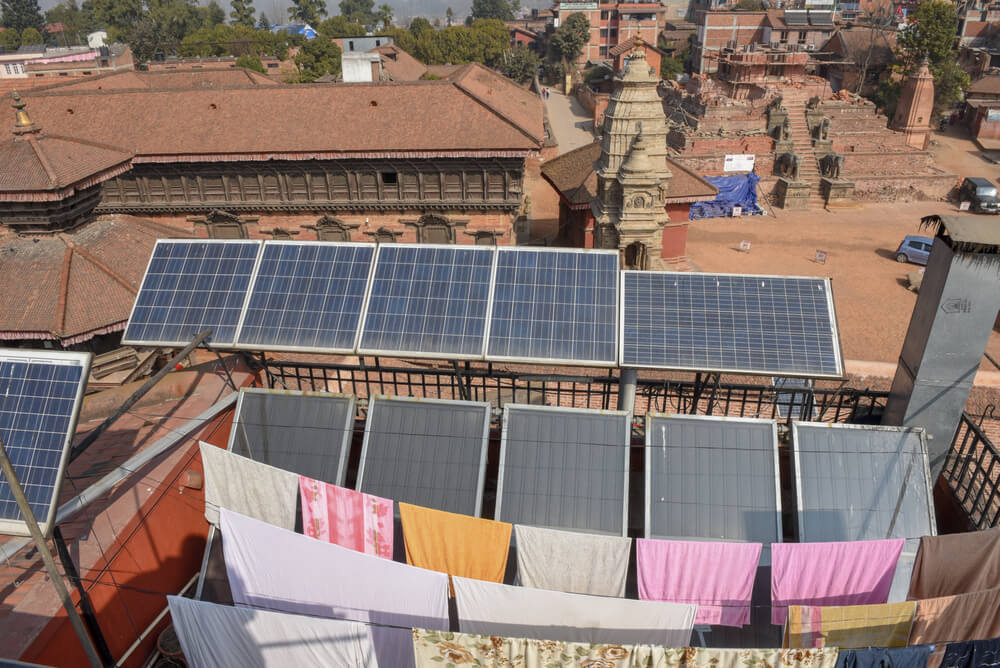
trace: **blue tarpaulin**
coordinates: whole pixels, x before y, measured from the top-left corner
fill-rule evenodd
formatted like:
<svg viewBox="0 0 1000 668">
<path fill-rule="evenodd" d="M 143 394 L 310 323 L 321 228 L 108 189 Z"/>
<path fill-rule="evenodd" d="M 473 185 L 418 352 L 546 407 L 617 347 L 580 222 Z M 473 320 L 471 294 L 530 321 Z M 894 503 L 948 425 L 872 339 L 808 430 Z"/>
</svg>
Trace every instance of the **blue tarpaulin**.
<svg viewBox="0 0 1000 668">
<path fill-rule="evenodd" d="M 760 178 L 754 173 L 721 176 L 704 178 L 718 188 L 719 192 L 715 200 L 695 203 L 690 206 L 689 213 L 689 220 L 718 217 L 728 217 L 732 215 L 733 207 L 738 206 L 742 208 L 742 215 L 759 215 L 763 213 L 762 209 L 757 205 L 757 184 Z"/>
</svg>

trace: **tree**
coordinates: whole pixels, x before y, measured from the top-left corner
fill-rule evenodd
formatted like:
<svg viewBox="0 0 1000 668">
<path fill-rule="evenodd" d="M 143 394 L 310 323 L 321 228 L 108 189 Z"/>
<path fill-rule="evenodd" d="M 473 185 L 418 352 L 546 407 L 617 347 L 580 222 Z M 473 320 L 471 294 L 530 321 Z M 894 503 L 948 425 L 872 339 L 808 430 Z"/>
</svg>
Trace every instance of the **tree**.
<svg viewBox="0 0 1000 668">
<path fill-rule="evenodd" d="M 416 17 L 411 22 L 409 26 L 409 30 L 415 37 L 419 37 L 422 33 L 429 30 L 433 30 L 431 23 L 426 18 L 420 17 Z"/>
<path fill-rule="evenodd" d="M 63 36 L 69 43 L 76 44 L 81 43 L 86 34 L 98 28 L 94 21 L 91 12 L 81 9 L 77 4 L 76 0 L 65 0 L 45 12 L 45 20 L 47 24 L 61 23 L 67 26 Z"/>
<path fill-rule="evenodd" d="M 454 13 L 451 7 L 446 8 L 446 23 L 448 27 L 452 27 L 454 17 Z"/>
<path fill-rule="evenodd" d="M 263 65 L 260 59 L 254 56 L 248 55 L 243 55 L 236 59 L 235 66 L 237 67 L 252 70 L 263 74 L 266 73 Z"/>
<path fill-rule="evenodd" d="M 762 0 L 741 0 L 733 7 L 737 10 L 756 11 L 760 11 L 765 8 Z"/>
<path fill-rule="evenodd" d="M 175 43 L 179 43 L 189 34 L 207 26 L 207 14 L 198 12 L 199 6 L 192 0 L 146 0 L 149 16 L 155 23 L 159 34 L 164 41 L 163 46 Z"/>
<path fill-rule="evenodd" d="M 0 9 L 3 13 L 0 17 L 0 25 L 8 29 L 13 28 L 20 33 L 26 28 L 33 28 L 39 32 L 44 28 L 45 22 L 40 10 L 37 0 L 0 0 Z"/>
<path fill-rule="evenodd" d="M 339 3 L 339 7 L 343 16 L 362 25 L 367 26 L 374 25 L 377 20 L 374 11 L 375 4 L 374 0 L 343 0 Z"/>
<path fill-rule="evenodd" d="M 898 37 L 899 46 L 909 70 L 926 56 L 932 66 L 937 66 L 948 60 L 955 60 L 959 19 L 956 6 L 943 0 L 926 0 L 918 6 L 909 23 Z"/>
<path fill-rule="evenodd" d="M 324 0 L 292 0 L 292 4 L 288 9 L 288 13 L 291 20 L 300 23 L 312 25 L 318 25 L 322 17 L 327 17 L 327 11 Z"/>
<path fill-rule="evenodd" d="M 675 80 L 676 76 L 684 72 L 684 59 L 676 57 L 663 57 L 661 61 L 660 72 L 660 78 L 664 80 Z"/>
<path fill-rule="evenodd" d="M 363 36 L 367 34 L 365 28 L 358 23 L 351 21 L 344 16 L 338 15 L 329 18 L 321 22 L 316 28 L 318 34 L 328 38 Z"/>
<path fill-rule="evenodd" d="M 519 8 L 519 0 L 473 0 L 471 10 L 471 17 L 474 19 L 499 19 L 502 21 L 509 21 L 514 19 L 515 14 Z"/>
<path fill-rule="evenodd" d="M 337 44 L 331 40 L 323 38 L 316 38 L 305 43 L 295 57 L 295 61 L 300 73 L 300 80 L 304 82 L 311 82 L 321 76 L 328 74 L 338 75 L 341 71 L 341 50 Z"/>
<path fill-rule="evenodd" d="M 40 32 L 34 28 L 28 27 L 23 30 L 20 38 L 22 46 L 39 45 L 44 44 L 44 40 Z"/>
<path fill-rule="evenodd" d="M 0 45 L 5 51 L 10 52 L 16 51 L 20 45 L 20 37 L 18 31 L 12 28 L 8 28 L 0 32 Z"/>
<path fill-rule="evenodd" d="M 108 28 L 112 39 L 123 39 L 127 41 L 132 32 L 137 28 L 140 21 L 146 14 L 142 0 L 90 0 L 90 6 L 94 19 L 100 24 Z M 148 25 L 144 28 L 148 33 Z"/>
<path fill-rule="evenodd" d="M 519 83 L 526 83 L 532 80 L 540 63 L 540 58 L 531 50 L 522 44 L 507 55 L 501 68 L 503 74 Z"/>
<path fill-rule="evenodd" d="M 590 41 L 590 22 L 583 13 L 572 13 L 553 33 L 550 43 L 557 56 L 561 58 L 571 65 L 579 58 L 583 48 Z"/>
<path fill-rule="evenodd" d="M 202 27 L 209 27 L 225 23 L 226 14 L 216 0 L 210 0 L 207 6 L 203 7 L 197 7 L 196 10 L 201 20 Z M 252 24 L 252 15 L 251 17 L 251 26 Z"/>
<path fill-rule="evenodd" d="M 376 15 L 377 21 L 382 24 L 383 28 L 387 28 L 391 26 L 393 21 L 393 10 L 391 6 L 387 4 L 381 4 L 378 8 Z"/>
<path fill-rule="evenodd" d="M 150 16 L 144 16 L 137 21 L 135 25 L 128 33 L 128 43 L 134 59 L 141 64 L 154 59 L 158 52 L 162 52 L 163 44 L 168 41 L 161 28 Z"/>
<path fill-rule="evenodd" d="M 233 25 L 241 25 L 253 28 L 255 24 L 255 11 L 251 0 L 231 0 L 230 4 L 232 9 L 230 16 Z"/>
<path fill-rule="evenodd" d="M 272 26 L 266 14 L 261 13 L 257 24 L 257 28 L 261 30 L 270 30 Z"/>
</svg>

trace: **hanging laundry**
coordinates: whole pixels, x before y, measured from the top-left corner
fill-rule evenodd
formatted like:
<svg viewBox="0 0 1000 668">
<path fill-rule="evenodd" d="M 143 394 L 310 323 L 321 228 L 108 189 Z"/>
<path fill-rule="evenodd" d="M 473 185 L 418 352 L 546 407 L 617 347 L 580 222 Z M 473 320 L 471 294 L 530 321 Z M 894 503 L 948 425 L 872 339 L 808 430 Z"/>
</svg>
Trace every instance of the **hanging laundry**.
<svg viewBox="0 0 1000 668">
<path fill-rule="evenodd" d="M 926 599 L 968 593 L 1000 587 L 1000 527 L 987 530 L 939 536 L 928 536 L 921 538 L 910 582 L 909 599 Z"/>
<path fill-rule="evenodd" d="M 790 606 L 784 634 L 784 647 L 795 648 L 810 648 L 830 645 L 844 648 L 861 649 L 871 647 L 899 648 L 907 646 L 916 607 L 916 603 L 911 601 L 901 603 L 834 607 Z"/>
<path fill-rule="evenodd" d="M 989 668 L 1000 665 L 1000 637 L 986 640 L 979 640 L 955 643 L 949 643 L 946 648 L 941 663 L 941 668 Z"/>
<path fill-rule="evenodd" d="M 343 547 L 389 559 L 393 558 L 393 501 L 330 484 L 299 475 L 299 484 L 304 534 L 322 541 L 334 543 Z"/>
<path fill-rule="evenodd" d="M 683 648 L 679 663 L 649 664 L 658 668 L 662 665 L 670 667 L 689 668 L 836 668 L 839 651 L 835 646 L 811 649 L 729 649 Z"/>
<path fill-rule="evenodd" d="M 816 543 L 774 543 L 771 547 L 771 562 L 772 624 L 784 624 L 788 605 L 835 606 L 878 604 L 886 602 L 897 564 L 905 541 L 901 539 Z"/>
<path fill-rule="evenodd" d="M 926 645 L 893 649 L 878 648 L 866 649 L 841 649 L 836 668 L 927 668 L 929 658 L 934 646 Z"/>
<path fill-rule="evenodd" d="M 494 582 L 503 582 L 509 550 L 512 528 L 511 524 L 426 508 L 399 502 L 399 507 L 408 563 L 418 567 L 458 576 Z"/>
<path fill-rule="evenodd" d="M 237 608 L 172 596 L 167 596 L 168 603 L 174 628 L 177 634 L 187 665 L 193 668 L 283 668 L 287 666 L 330 666 L 378 668 L 369 627 L 362 623 L 330 619 L 324 619 L 245 608 Z"/>
<path fill-rule="evenodd" d="M 916 611 L 909 641 L 911 645 L 979 640 L 1000 637 L 1000 587 L 972 593 L 928 599 L 916 600 Z"/>
<path fill-rule="evenodd" d="M 199 443 L 204 467 L 205 515 L 209 522 L 217 525 L 219 521 L 219 508 L 227 508 L 243 515 L 290 530 L 295 528 L 298 487 L 298 475 L 235 454 L 204 442 Z"/>
<path fill-rule="evenodd" d="M 638 539 L 636 552 L 639 595 L 640 599 L 694 603 L 698 604 L 696 623 L 738 627 L 750 623 L 750 601 L 762 547 L 759 543 L 679 541 Z"/>
<path fill-rule="evenodd" d="M 222 509 L 219 513 L 226 567 L 235 604 L 293 613 L 373 623 L 371 631 L 378 664 L 392 668 L 414 665 L 410 627 L 448 629 L 447 576 L 326 543 Z"/>
<path fill-rule="evenodd" d="M 488 633 L 506 636 L 573 642 L 631 644 L 637 643 L 685 647 L 689 643 L 697 606 L 693 605 L 592 596 L 513 586 L 458 577 L 453 578 L 460 630 L 464 633 Z"/>
<path fill-rule="evenodd" d="M 524 586 L 573 593 L 618 597 L 624 597 L 632 538 L 589 534 L 518 525 L 514 528 L 518 570 L 518 583 Z"/>
</svg>

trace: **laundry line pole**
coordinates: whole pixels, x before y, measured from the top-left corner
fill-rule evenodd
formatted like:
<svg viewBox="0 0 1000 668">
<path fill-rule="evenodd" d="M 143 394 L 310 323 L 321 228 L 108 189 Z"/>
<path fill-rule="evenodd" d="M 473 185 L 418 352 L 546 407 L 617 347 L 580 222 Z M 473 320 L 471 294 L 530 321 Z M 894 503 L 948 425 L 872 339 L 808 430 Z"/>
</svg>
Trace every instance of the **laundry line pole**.
<svg viewBox="0 0 1000 668">
<path fill-rule="evenodd" d="M 41 556 L 52 583 L 58 595 L 91 665 L 95 668 L 103 668 L 103 664 L 99 658 L 82 620 L 71 598 L 34 515 L 30 507 L 2 440 L 0 438 L 0 466 L 7 481 L 13 497 L 17 504 L 37 549 Z"/>
</svg>

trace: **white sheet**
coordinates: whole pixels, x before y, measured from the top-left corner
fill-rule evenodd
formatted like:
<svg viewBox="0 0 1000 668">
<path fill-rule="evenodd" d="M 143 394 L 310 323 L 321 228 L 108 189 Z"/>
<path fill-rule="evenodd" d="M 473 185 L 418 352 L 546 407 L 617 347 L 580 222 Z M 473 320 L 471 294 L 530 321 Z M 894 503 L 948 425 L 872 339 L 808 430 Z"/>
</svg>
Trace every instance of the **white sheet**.
<svg viewBox="0 0 1000 668">
<path fill-rule="evenodd" d="M 290 530 L 295 529 L 299 484 L 297 475 L 235 454 L 204 442 L 199 442 L 204 468 L 205 502 L 205 513 L 207 521 L 217 525 L 219 521 L 219 508 L 224 507 L 244 515 Z"/>
<path fill-rule="evenodd" d="M 246 608 L 237 608 L 172 596 L 167 596 L 173 624 L 188 664 L 192 668 L 283 668 L 287 666 L 314 666 L 378 668 L 369 627 L 361 623 L 301 616 Z"/>
<path fill-rule="evenodd" d="M 505 585 L 453 576 L 460 631 L 464 633 L 591 643 L 664 645 L 670 647 L 688 647 L 697 609 L 696 605 L 592 596 Z"/>
<path fill-rule="evenodd" d="M 410 628 L 415 627 L 448 630 L 448 575 L 361 553 L 285 530 L 223 509 L 220 513 L 224 555 L 234 602 L 238 604 L 287 612 L 373 623 L 371 631 L 378 662 L 382 667 L 412 666 L 414 662 Z"/>
<path fill-rule="evenodd" d="M 516 525 L 514 529 L 518 568 L 518 583 L 524 586 L 573 593 L 618 597 L 624 597 L 632 538 L 597 535 Z"/>
</svg>

